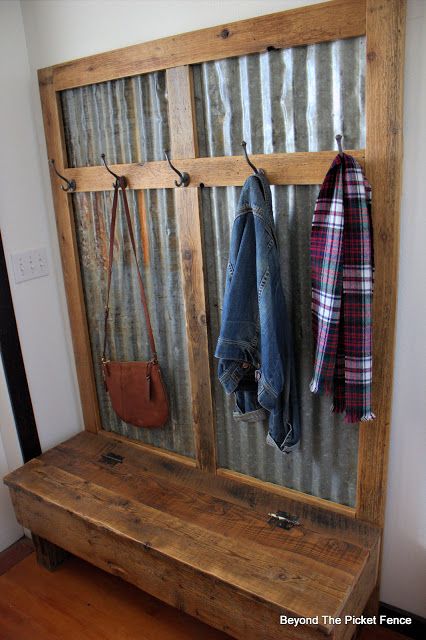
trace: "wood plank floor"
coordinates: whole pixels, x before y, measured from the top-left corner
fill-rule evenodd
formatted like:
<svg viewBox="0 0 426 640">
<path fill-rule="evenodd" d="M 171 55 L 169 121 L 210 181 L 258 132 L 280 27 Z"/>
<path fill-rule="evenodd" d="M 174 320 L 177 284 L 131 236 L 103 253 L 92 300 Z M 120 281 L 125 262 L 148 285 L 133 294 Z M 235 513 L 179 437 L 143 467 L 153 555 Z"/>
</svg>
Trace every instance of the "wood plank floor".
<svg viewBox="0 0 426 640">
<path fill-rule="evenodd" d="M 229 640 L 228 636 L 165 604 L 116 577 L 102 571 L 75 557 L 68 558 L 57 571 L 52 573 L 38 566 L 34 552 L 0 577 L 0 636 L 1 640 L 167 640 Z"/>
<path fill-rule="evenodd" d="M 51 573 L 37 565 L 34 552 L 0 575 L 0 640 L 7 640 L 149 640 L 230 640 L 228 636 L 165 604 L 118 578 L 102 571 L 75 557 L 70 557 L 56 572 Z M 404 636 L 388 630 L 379 628 L 363 628 L 357 640 L 403 640 Z"/>
</svg>

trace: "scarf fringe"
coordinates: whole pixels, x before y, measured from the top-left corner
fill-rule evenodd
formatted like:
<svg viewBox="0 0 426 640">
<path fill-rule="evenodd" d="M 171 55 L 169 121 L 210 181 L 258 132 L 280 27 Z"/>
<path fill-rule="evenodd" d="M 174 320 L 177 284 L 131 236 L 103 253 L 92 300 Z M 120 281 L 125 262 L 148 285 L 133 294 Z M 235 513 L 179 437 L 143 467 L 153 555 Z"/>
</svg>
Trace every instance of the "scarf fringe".
<svg viewBox="0 0 426 640">
<path fill-rule="evenodd" d="M 367 413 L 362 417 L 361 416 L 361 421 L 368 421 L 376 419 L 376 415 L 371 411 Z"/>
<path fill-rule="evenodd" d="M 365 422 L 370 421 L 376 419 L 376 416 L 371 410 L 360 416 L 356 413 L 346 411 L 344 407 L 343 408 L 337 407 L 333 404 L 331 408 L 333 413 L 345 413 L 345 422 L 350 424 L 354 424 L 360 422 Z"/>
<path fill-rule="evenodd" d="M 375 414 L 371 411 L 369 411 L 360 417 L 359 414 L 355 414 L 350 412 L 346 412 L 345 415 L 345 422 L 353 424 L 351 423 L 365 422 L 373 420 L 376 418 Z"/>
<path fill-rule="evenodd" d="M 376 419 L 376 416 L 373 411 L 369 410 L 361 416 L 353 412 L 347 412 L 344 405 L 344 401 L 342 398 L 337 405 L 333 403 L 330 409 L 332 413 L 345 413 L 345 423 L 354 423 L 371 421 Z M 333 385 L 334 384 L 322 381 L 322 382 L 312 379 L 309 386 L 311 393 L 321 394 L 325 393 L 325 394 L 333 395 Z"/>
</svg>

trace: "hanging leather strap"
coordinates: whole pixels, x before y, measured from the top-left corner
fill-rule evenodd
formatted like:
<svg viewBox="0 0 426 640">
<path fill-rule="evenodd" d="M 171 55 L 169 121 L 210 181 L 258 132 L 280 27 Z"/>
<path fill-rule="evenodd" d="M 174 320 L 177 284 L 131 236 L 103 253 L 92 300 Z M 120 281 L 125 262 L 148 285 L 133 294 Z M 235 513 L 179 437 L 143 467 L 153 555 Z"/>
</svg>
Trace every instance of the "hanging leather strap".
<svg viewBox="0 0 426 640">
<path fill-rule="evenodd" d="M 157 362 L 157 356 L 155 342 L 151 324 L 148 306 L 142 277 L 137 257 L 136 246 L 129 208 L 126 193 L 126 184 L 124 179 L 121 178 L 114 183 L 114 192 L 112 208 L 110 234 L 108 276 L 107 293 L 104 322 L 104 339 L 102 360 L 106 361 L 107 333 L 107 328 L 109 312 L 109 303 L 113 263 L 114 243 L 117 213 L 118 194 L 121 187 L 122 200 L 130 238 L 137 269 L 141 300 L 143 306 L 148 334 L 152 357 L 151 358 L 153 362 Z"/>
</svg>

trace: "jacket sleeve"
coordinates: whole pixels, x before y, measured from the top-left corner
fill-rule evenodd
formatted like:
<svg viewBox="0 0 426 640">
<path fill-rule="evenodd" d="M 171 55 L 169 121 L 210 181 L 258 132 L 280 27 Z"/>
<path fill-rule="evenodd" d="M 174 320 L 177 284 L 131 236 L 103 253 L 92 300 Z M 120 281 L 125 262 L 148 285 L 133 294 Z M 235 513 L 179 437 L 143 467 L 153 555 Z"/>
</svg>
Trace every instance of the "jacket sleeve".
<svg viewBox="0 0 426 640">
<path fill-rule="evenodd" d="M 254 258 L 255 242 L 255 233 L 253 217 L 253 213 L 247 212 L 236 216 L 232 230 L 230 255 L 228 263 L 220 333 L 214 357 L 230 360 L 236 360 L 255 364 L 258 360 L 258 337 L 257 333 L 258 319 L 258 310 L 256 276 L 256 266 Z"/>
</svg>

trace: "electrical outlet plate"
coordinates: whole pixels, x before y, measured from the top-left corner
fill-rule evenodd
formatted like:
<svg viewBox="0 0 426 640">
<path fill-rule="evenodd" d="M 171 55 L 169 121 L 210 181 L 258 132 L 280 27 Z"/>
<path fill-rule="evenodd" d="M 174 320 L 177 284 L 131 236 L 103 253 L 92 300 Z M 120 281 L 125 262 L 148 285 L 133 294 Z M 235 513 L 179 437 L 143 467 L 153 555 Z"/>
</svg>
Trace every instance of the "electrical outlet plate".
<svg viewBox="0 0 426 640">
<path fill-rule="evenodd" d="M 18 253 L 12 255 L 12 262 L 15 281 L 17 284 L 31 279 L 43 277 L 49 274 L 46 248 L 40 248 Z"/>
</svg>

